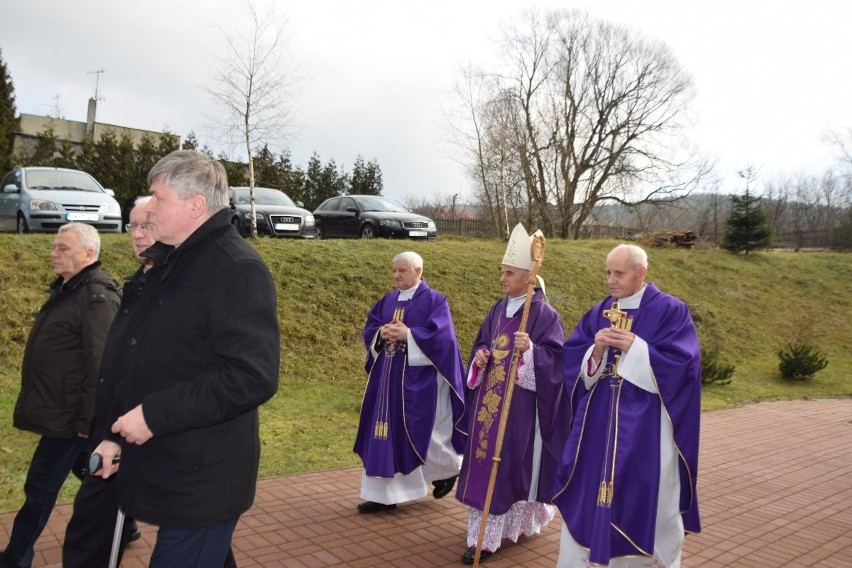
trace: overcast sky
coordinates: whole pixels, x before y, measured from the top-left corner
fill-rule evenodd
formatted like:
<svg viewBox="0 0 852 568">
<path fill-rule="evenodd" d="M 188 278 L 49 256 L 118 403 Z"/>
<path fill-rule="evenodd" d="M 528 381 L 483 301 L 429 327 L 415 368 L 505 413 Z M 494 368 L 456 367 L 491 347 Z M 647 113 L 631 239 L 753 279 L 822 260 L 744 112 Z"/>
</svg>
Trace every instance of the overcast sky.
<svg viewBox="0 0 852 568">
<path fill-rule="evenodd" d="M 819 175 L 833 163 L 834 150 L 822 139 L 825 131 L 852 128 L 852 35 L 848 30 L 852 8 L 849 0 L 769 1 L 744 0 L 715 2 L 616 0 L 579 1 L 469 0 L 278 0 L 276 9 L 288 22 L 288 55 L 302 75 L 295 107 L 301 129 L 289 145 L 294 163 L 304 167 L 313 151 L 325 162 L 332 157 L 349 171 L 357 155 L 377 160 L 384 174 L 385 194 L 399 199 L 470 194 L 471 183 L 453 157 L 443 110 L 454 103 L 451 89 L 461 63 L 493 61 L 501 23 L 517 18 L 525 6 L 586 9 L 593 17 L 628 25 L 668 44 L 696 84 L 697 95 L 692 108 L 698 120 L 690 139 L 718 161 L 718 172 L 727 184 L 737 183 L 735 173 L 751 163 L 760 170 L 760 182 L 784 175 Z M 215 106 L 203 87 L 209 83 L 213 57 L 223 53 L 222 33 L 215 27 L 236 21 L 242 9 L 236 0 L 2 0 L 0 47 L 14 82 L 18 112 L 85 121 L 87 104 L 99 77 L 98 122 L 154 130 L 167 128 L 183 137 L 193 130 L 201 142 L 219 148 L 206 118 Z"/>
</svg>

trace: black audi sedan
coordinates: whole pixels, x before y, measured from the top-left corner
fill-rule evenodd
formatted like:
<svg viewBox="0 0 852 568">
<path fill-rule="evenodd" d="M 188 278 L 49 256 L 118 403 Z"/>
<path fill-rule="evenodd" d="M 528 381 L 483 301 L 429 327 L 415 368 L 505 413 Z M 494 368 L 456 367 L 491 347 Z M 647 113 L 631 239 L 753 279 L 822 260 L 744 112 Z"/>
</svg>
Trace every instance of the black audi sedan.
<svg viewBox="0 0 852 568">
<path fill-rule="evenodd" d="M 258 234 L 276 237 L 291 237 L 316 238 L 316 229 L 313 214 L 296 203 L 286 194 L 281 190 L 255 187 L 255 206 Z M 231 223 L 241 235 L 248 235 L 251 231 L 251 216 L 249 187 L 230 187 L 229 196 L 231 216 Z"/>
<path fill-rule="evenodd" d="M 413 213 L 402 205 L 385 197 L 369 195 L 347 195 L 326 199 L 313 213 L 316 220 L 317 238 L 333 237 L 372 238 L 378 237 L 435 240 L 437 236 L 436 224 L 432 219 Z"/>
</svg>

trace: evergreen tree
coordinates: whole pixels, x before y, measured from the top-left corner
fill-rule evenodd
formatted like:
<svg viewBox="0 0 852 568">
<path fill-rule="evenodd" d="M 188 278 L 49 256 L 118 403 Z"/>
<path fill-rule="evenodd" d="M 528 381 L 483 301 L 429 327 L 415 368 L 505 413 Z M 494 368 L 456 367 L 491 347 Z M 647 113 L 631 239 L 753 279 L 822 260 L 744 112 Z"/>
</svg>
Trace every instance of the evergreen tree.
<svg viewBox="0 0 852 568">
<path fill-rule="evenodd" d="M 383 188 L 382 175 L 380 167 L 375 159 L 366 164 L 362 157 L 358 155 L 353 166 L 350 182 L 349 192 L 353 194 L 380 195 Z"/>
<path fill-rule="evenodd" d="M 72 142 L 68 140 L 62 140 L 61 142 L 57 141 L 58 144 L 57 153 L 54 160 L 54 166 L 59 167 L 74 169 L 79 169 L 77 163 L 77 152 Z"/>
<path fill-rule="evenodd" d="M 334 159 L 330 159 L 322 169 L 318 186 L 317 198 L 318 198 L 317 206 L 327 198 L 339 195 L 343 195 L 347 193 L 349 181 L 348 177 L 337 164 Z"/>
<path fill-rule="evenodd" d="M 179 137 L 166 128 L 163 131 L 163 136 L 159 136 L 158 148 L 160 157 L 163 157 L 174 151 L 180 149 Z"/>
<path fill-rule="evenodd" d="M 746 187 L 745 195 L 741 196 L 732 195 L 732 209 L 726 221 L 725 233 L 721 245 L 724 249 L 734 253 L 745 252 L 746 254 L 752 250 L 766 248 L 771 245 L 773 236 L 769 226 L 768 217 L 762 206 L 762 200 L 752 195 Z"/>
<path fill-rule="evenodd" d="M 138 190 L 136 186 L 135 170 L 137 155 L 132 141 L 128 134 L 124 133 L 120 138 L 116 147 L 115 160 L 116 167 L 111 180 L 111 185 L 107 185 L 104 181 L 100 182 L 105 186 L 113 190 L 116 198 L 119 203 L 124 203 L 134 199 L 137 194 Z"/>
<path fill-rule="evenodd" d="M 226 172 L 229 186 L 237 187 L 238 186 L 248 186 L 248 169 L 245 163 L 230 160 L 224 153 L 220 153 L 216 160 L 221 162 Z"/>
<path fill-rule="evenodd" d="M 182 150 L 198 150 L 199 143 L 195 134 L 194 131 L 190 131 L 188 135 L 185 137 L 181 147 Z"/>
<path fill-rule="evenodd" d="M 133 176 L 134 182 L 134 198 L 140 195 L 144 195 L 148 193 L 147 176 L 151 169 L 161 157 L 156 144 L 150 136 L 144 135 L 135 149 L 135 159 Z"/>
<path fill-rule="evenodd" d="M 306 171 L 303 189 L 303 199 L 306 209 L 313 210 L 324 200 L 319 198 L 320 192 L 319 188 L 322 182 L 322 165 L 318 154 L 315 151 L 310 157 Z"/>
<path fill-rule="evenodd" d="M 285 191 L 291 199 L 298 203 L 304 201 L 304 191 L 305 173 L 299 168 L 293 166 L 290 154 L 288 150 L 280 155 L 278 161 L 277 166 L 282 173 L 282 185 L 281 189 Z"/>
<path fill-rule="evenodd" d="M 43 131 L 37 134 L 37 138 L 35 147 L 23 157 L 23 164 L 27 166 L 55 166 L 54 159 L 57 153 L 57 138 L 53 126 L 51 125 Z"/>
<path fill-rule="evenodd" d="M 285 174 L 280 168 L 275 155 L 269 150 L 268 145 L 264 145 L 254 157 L 254 162 L 255 182 L 257 187 L 265 187 L 279 189 L 283 189 Z"/>
<path fill-rule="evenodd" d="M 120 183 L 119 169 L 121 168 L 121 163 L 119 145 L 119 141 L 112 131 L 105 131 L 94 144 L 94 148 L 95 160 L 89 164 L 89 169 L 85 170 L 101 183 L 106 188 L 115 189 Z"/>
<path fill-rule="evenodd" d="M 0 177 L 12 168 L 13 159 L 11 154 L 13 134 L 17 129 L 18 125 L 16 110 L 14 86 L 0 49 Z"/>
</svg>

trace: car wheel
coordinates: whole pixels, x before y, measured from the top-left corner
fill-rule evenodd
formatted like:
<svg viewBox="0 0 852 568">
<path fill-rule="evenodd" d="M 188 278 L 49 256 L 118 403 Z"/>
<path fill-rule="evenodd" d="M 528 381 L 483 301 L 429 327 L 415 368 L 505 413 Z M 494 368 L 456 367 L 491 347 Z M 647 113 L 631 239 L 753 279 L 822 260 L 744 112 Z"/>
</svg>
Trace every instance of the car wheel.
<svg viewBox="0 0 852 568">
<path fill-rule="evenodd" d="M 21 234 L 25 234 L 30 232 L 30 230 L 26 220 L 23 214 L 19 213 L 17 219 L 17 233 Z"/>
<path fill-rule="evenodd" d="M 324 238 L 324 234 L 322 229 L 318 226 L 315 229 L 315 238 L 319 240 Z"/>
<path fill-rule="evenodd" d="M 237 217 L 234 217 L 231 222 L 231 223 L 238 233 L 241 235 L 243 234 L 242 230 L 241 223 Z"/>
<path fill-rule="evenodd" d="M 375 238 L 376 234 L 375 235 L 375 230 L 373 226 L 369 224 L 365 224 L 361 229 L 360 234 L 360 238 L 365 239 L 370 239 Z"/>
</svg>

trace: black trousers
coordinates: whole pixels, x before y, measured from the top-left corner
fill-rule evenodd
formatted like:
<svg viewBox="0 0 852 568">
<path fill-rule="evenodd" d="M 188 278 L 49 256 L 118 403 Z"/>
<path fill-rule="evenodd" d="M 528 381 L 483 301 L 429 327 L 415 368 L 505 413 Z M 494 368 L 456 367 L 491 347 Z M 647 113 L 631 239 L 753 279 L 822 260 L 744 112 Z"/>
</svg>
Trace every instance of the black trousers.
<svg viewBox="0 0 852 568">
<path fill-rule="evenodd" d="M 107 479 L 86 475 L 75 497 L 72 514 L 66 529 L 62 552 L 62 568 L 96 568 L 108 566 L 118 509 L 117 486 L 117 477 L 113 476 Z M 130 535 L 132 519 L 128 517 L 125 521 L 120 543 L 119 564 Z"/>
<path fill-rule="evenodd" d="M 86 475 L 74 500 L 72 515 L 67 526 L 62 553 L 62 568 L 106 568 L 109 562 L 116 519 L 119 507 L 117 495 L 117 477 L 113 476 L 107 479 Z M 119 566 L 131 533 L 133 521 L 132 517 L 126 517 L 120 542 L 118 561 Z M 229 549 L 223 568 L 237 568 L 233 551 Z"/>
<path fill-rule="evenodd" d="M 80 438 L 59 439 L 43 436 L 39 441 L 31 461 L 24 486 L 25 502 L 15 517 L 9 541 L 4 552 L 0 554 L 0 565 L 4 568 L 28 568 L 32 565 L 35 544 L 47 523 L 61 488 L 84 446 L 84 440 Z"/>
</svg>

